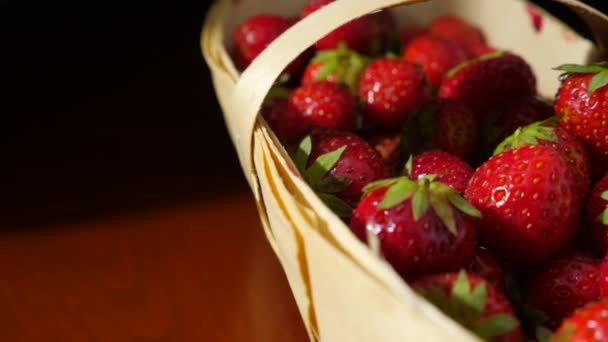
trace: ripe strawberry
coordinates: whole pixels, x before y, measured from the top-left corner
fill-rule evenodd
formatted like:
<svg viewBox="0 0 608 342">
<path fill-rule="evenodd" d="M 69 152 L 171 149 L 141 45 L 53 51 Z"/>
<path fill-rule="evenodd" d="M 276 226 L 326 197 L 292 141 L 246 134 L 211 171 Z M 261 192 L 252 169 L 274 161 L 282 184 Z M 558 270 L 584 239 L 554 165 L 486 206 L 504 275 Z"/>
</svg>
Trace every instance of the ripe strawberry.
<svg viewBox="0 0 608 342">
<path fill-rule="evenodd" d="M 451 187 L 459 193 L 463 194 L 474 171 L 467 163 L 448 153 L 441 151 L 429 151 L 416 156 L 412 159 L 411 164 L 408 162 L 407 168 L 409 168 L 408 173 L 412 179 L 417 180 L 425 176 L 436 175 L 436 180 Z"/>
<path fill-rule="evenodd" d="M 465 193 L 467 199 L 482 212 L 483 219 L 479 227 L 480 238 L 484 245 L 507 260 L 523 265 L 536 265 L 549 259 L 561 251 L 570 241 L 576 230 L 580 213 L 575 192 L 575 181 L 572 172 L 564 158 L 553 148 L 540 145 L 527 145 L 522 147 L 504 152 L 491 158 L 476 170 Z"/>
<path fill-rule="evenodd" d="M 325 81 L 336 84 L 342 84 L 348 87 L 354 95 L 356 94 L 360 78 L 363 71 L 369 62 L 368 58 L 353 51 L 348 49 L 343 43 L 335 50 L 331 50 L 319 52 L 305 70 L 301 82 L 304 86 L 305 85 L 321 81 Z"/>
<path fill-rule="evenodd" d="M 505 289 L 505 272 L 497 259 L 486 249 L 478 247 L 475 252 L 474 256 L 466 267 L 466 270 L 470 273 L 478 276 L 484 279 L 494 286 L 497 290 L 504 291 Z"/>
<path fill-rule="evenodd" d="M 273 41 L 290 27 L 294 22 L 290 20 L 276 15 L 262 14 L 250 18 L 236 28 L 233 34 L 233 38 L 235 43 L 235 59 L 239 68 L 244 69 Z M 305 64 L 307 55 L 305 52 L 295 60 L 286 68 L 285 73 L 292 75 L 297 74 Z"/>
<path fill-rule="evenodd" d="M 608 254 L 608 174 L 598 182 L 594 187 L 588 200 L 586 214 L 586 224 L 581 230 L 581 234 L 585 239 L 587 246 L 591 246 L 594 250 L 602 255 Z"/>
<path fill-rule="evenodd" d="M 474 57 L 476 49 L 487 44 L 482 31 L 456 16 L 447 15 L 436 18 L 430 25 L 430 32 L 435 35 L 439 36 L 452 41 L 459 45 L 468 53 L 469 57 Z"/>
<path fill-rule="evenodd" d="M 418 28 L 414 28 L 412 29 L 408 29 L 402 30 L 400 34 L 401 42 L 402 45 L 404 50 L 409 46 L 409 44 L 417 38 L 428 34 L 428 31 L 426 29 Z"/>
<path fill-rule="evenodd" d="M 420 65 L 425 72 L 427 79 L 432 86 L 439 87 L 445 74 L 454 67 L 466 61 L 467 57 L 466 53 L 456 44 L 437 36 L 427 34 L 414 39 L 403 52 L 403 56 L 406 61 Z"/>
<path fill-rule="evenodd" d="M 534 96 L 528 96 L 515 99 L 507 99 L 507 102 L 502 104 L 489 113 L 488 113 L 485 124 L 483 137 L 484 143 L 489 149 L 494 150 L 499 143 L 521 127 L 527 126 L 535 122 L 542 121 L 553 116 L 554 112 L 552 106 Z"/>
<path fill-rule="evenodd" d="M 412 284 L 413 288 L 447 315 L 484 340 L 496 342 L 523 342 L 524 338 L 519 322 L 515 315 L 513 308 L 503 293 L 483 278 L 463 272 L 453 273 L 429 276 L 416 281 Z"/>
<path fill-rule="evenodd" d="M 575 194 L 578 200 L 579 206 L 583 204 L 589 192 L 590 183 L 589 176 L 589 161 L 586 152 L 581 143 L 574 138 L 570 133 L 557 125 L 558 117 L 554 116 L 547 120 L 534 123 L 525 127 L 516 130 L 514 134 L 504 140 L 496 149 L 494 154 L 498 154 L 510 149 L 517 148 L 526 145 L 534 145 L 536 144 L 551 147 L 560 153 L 564 157 L 574 176 L 576 184 Z"/>
<path fill-rule="evenodd" d="M 263 107 L 261 113 L 268 124 L 281 142 L 288 146 L 299 143 L 304 136 L 311 130 L 310 126 L 303 116 L 294 111 L 289 104 L 289 92 L 286 88 L 276 87 L 271 90 L 266 99 Z"/>
<path fill-rule="evenodd" d="M 399 164 L 401 157 L 401 151 L 400 147 L 401 143 L 401 135 L 398 133 L 390 133 L 388 134 L 384 134 L 376 135 L 370 138 L 370 143 L 374 148 L 381 156 L 385 161 L 391 170 L 396 170 Z"/>
<path fill-rule="evenodd" d="M 588 304 L 582 308 L 577 310 L 574 314 L 564 321 L 560 327 L 550 340 L 552 342 L 603 342 L 608 341 L 608 299 L 602 299 L 602 300 Z"/>
<path fill-rule="evenodd" d="M 366 112 L 366 118 L 372 125 L 382 128 L 392 130 L 398 129 L 407 121 L 409 113 L 419 107 L 427 97 L 423 71 L 415 65 L 402 60 L 391 58 L 381 58 L 371 63 L 364 72 L 361 78 L 358 92 Z"/>
<path fill-rule="evenodd" d="M 315 44 L 317 50 L 334 50 L 342 43 L 346 44 L 349 48 L 363 54 L 373 55 L 378 53 L 382 48 L 383 43 L 382 41 L 383 27 L 377 19 L 372 15 L 367 15 L 349 22 L 331 32 Z M 305 17 L 335 0 L 310 0 L 302 12 L 302 17 Z"/>
<path fill-rule="evenodd" d="M 327 82 L 318 82 L 313 84 L 303 85 L 296 89 L 290 94 L 289 101 L 291 108 L 301 116 L 310 126 L 315 127 L 344 130 L 353 130 L 355 129 L 358 112 L 356 100 L 348 91 L 334 84 Z"/>
<path fill-rule="evenodd" d="M 483 119 L 490 110 L 510 99 L 536 95 L 536 79 L 530 66 L 519 56 L 506 52 L 497 52 L 492 54 L 485 55 L 459 65 L 447 73 L 440 87 L 439 94 L 440 98 L 457 100 L 466 104 L 474 111 L 479 118 Z"/>
<path fill-rule="evenodd" d="M 565 72 L 564 79 L 556 97 L 555 111 L 561 118 L 561 125 L 575 135 L 583 144 L 586 148 L 592 163 L 593 178 L 598 179 L 608 172 L 608 126 L 606 122 L 608 118 L 608 83 L 608 64 L 595 64 L 587 66 L 566 65 L 556 68 Z"/>
<path fill-rule="evenodd" d="M 354 211 L 350 223 L 351 230 L 364 242 L 368 242 L 368 235 L 377 237 L 381 254 L 405 279 L 412 279 L 424 275 L 458 269 L 466 265 L 472 255 L 476 245 L 475 219 L 479 213 L 454 190 L 450 187 L 434 180 L 432 175 L 414 181 L 406 177 L 384 180 L 372 183 L 365 188 L 366 194 Z M 374 243 L 372 238 L 369 242 Z"/>
<path fill-rule="evenodd" d="M 447 100 L 438 100 L 425 105 L 412 114 L 404 130 L 403 148 L 406 153 L 415 154 L 424 151 L 436 149 L 442 150 L 465 160 L 471 160 L 476 151 L 480 134 L 478 121 L 470 108 L 459 102 Z"/>
<path fill-rule="evenodd" d="M 309 184 L 319 195 L 329 207 L 336 211 L 342 217 L 350 216 L 350 207 L 358 203 L 362 194 L 362 190 L 368 183 L 391 176 L 388 167 L 375 150 L 365 141 L 352 133 L 318 129 L 313 131 L 311 135 L 303 140 L 294 158 L 294 162 Z"/>
<path fill-rule="evenodd" d="M 601 298 L 608 297 L 608 255 L 604 257 L 604 259 L 600 262 L 599 267 L 598 286 L 600 293 Z"/>
<path fill-rule="evenodd" d="M 599 288 L 598 284 L 599 274 L 599 262 L 591 256 L 580 252 L 565 255 L 554 261 L 545 269 L 533 277 L 530 283 L 528 293 L 528 303 L 545 313 L 550 319 L 544 324 L 552 329 L 558 327 L 562 320 L 571 314 L 576 309 L 588 303 L 599 299 Z"/>
</svg>

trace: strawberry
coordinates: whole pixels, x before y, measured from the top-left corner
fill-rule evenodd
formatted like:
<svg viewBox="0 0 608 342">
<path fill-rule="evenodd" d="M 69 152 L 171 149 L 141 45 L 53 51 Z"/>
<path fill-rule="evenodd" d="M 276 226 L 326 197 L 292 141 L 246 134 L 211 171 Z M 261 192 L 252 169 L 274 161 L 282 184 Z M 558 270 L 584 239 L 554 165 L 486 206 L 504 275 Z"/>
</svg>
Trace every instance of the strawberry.
<svg viewBox="0 0 608 342">
<path fill-rule="evenodd" d="M 581 206 L 586 199 L 590 187 L 589 172 L 589 161 L 585 150 L 581 143 L 577 140 L 567 131 L 557 125 L 558 117 L 554 116 L 546 120 L 534 123 L 525 127 L 516 130 L 514 134 L 504 140 L 496 149 L 494 154 L 498 154 L 510 149 L 517 148 L 526 145 L 533 145 L 537 144 L 545 146 L 551 147 L 560 153 L 566 160 L 574 176 L 576 184 L 575 194 Z"/>
<path fill-rule="evenodd" d="M 342 43 L 346 44 L 349 48 L 363 54 L 373 55 L 379 53 L 383 46 L 382 38 L 383 32 L 383 27 L 379 20 L 372 15 L 367 15 L 349 22 L 343 25 L 331 32 L 323 38 L 316 42 L 316 46 L 317 50 L 334 50 Z M 302 18 L 307 16 L 335 0 L 310 0 L 305 7 L 302 14 Z"/>
<path fill-rule="evenodd" d="M 497 49 L 491 46 L 487 45 L 478 45 L 469 51 L 469 57 L 471 58 L 475 58 L 483 56 L 487 54 L 489 54 L 494 53 L 498 51 Z"/>
<path fill-rule="evenodd" d="M 606 255 L 608 251 L 608 174 L 594 186 L 594 187 L 589 198 L 586 209 L 586 224 L 581 230 L 581 235 L 585 237 L 586 246 L 592 246 L 594 250 L 602 255 Z"/>
<path fill-rule="evenodd" d="M 551 342 L 603 342 L 608 341 L 608 299 L 602 299 L 588 304 L 582 308 L 578 309 L 574 314 L 564 321 L 560 327 L 550 339 Z"/>
<path fill-rule="evenodd" d="M 412 179 L 417 180 L 425 176 L 432 175 L 436 175 L 436 180 L 451 187 L 459 193 L 463 194 L 474 171 L 467 163 L 448 153 L 441 151 L 429 151 L 416 156 L 407 165 L 409 175 Z"/>
<path fill-rule="evenodd" d="M 604 257 L 604 258 L 600 263 L 598 273 L 599 271 L 598 282 L 598 286 L 601 298 L 608 297 L 608 255 Z"/>
<path fill-rule="evenodd" d="M 425 72 L 428 82 L 435 87 L 439 87 L 443 78 L 444 74 L 456 66 L 466 61 L 467 57 L 466 53 L 457 45 L 440 37 L 427 34 L 419 37 L 410 42 L 404 51 L 403 56 L 406 61 L 420 65 Z"/>
<path fill-rule="evenodd" d="M 593 178 L 597 180 L 608 171 L 608 126 L 606 122 L 608 118 L 608 64 L 594 64 L 588 66 L 564 65 L 556 69 L 565 72 L 563 81 L 556 98 L 555 111 L 561 118 L 560 124 L 575 135 L 587 149 L 592 165 Z"/>
<path fill-rule="evenodd" d="M 352 133 L 317 129 L 302 141 L 294 157 L 294 163 L 309 184 L 319 195 L 323 201 L 341 217 L 350 217 L 350 207 L 357 204 L 361 198 L 362 190 L 368 183 L 390 176 L 388 167 L 375 150 L 365 141 Z"/>
<path fill-rule="evenodd" d="M 409 28 L 411 29 L 406 29 L 401 31 L 400 35 L 401 43 L 405 51 L 409 45 L 409 44 L 417 38 L 428 34 L 428 32 L 426 29 L 418 28 Z"/>
<path fill-rule="evenodd" d="M 483 278 L 462 271 L 458 273 L 451 273 L 429 276 L 416 281 L 411 285 L 415 290 L 446 314 L 485 341 L 501 342 L 523 342 L 524 338 L 519 322 L 515 315 L 513 308 L 503 293 Z"/>
<path fill-rule="evenodd" d="M 375 240 L 379 242 L 379 249 L 384 258 L 406 279 L 410 279 L 429 274 L 454 270 L 461 268 L 470 260 L 476 245 L 475 219 L 480 214 L 454 190 L 450 187 L 434 180 L 435 176 L 427 176 L 414 181 L 406 177 L 383 180 L 369 184 L 365 189 L 365 195 L 354 211 L 350 223 L 351 230 L 363 241 L 373 245 Z"/>
<path fill-rule="evenodd" d="M 385 161 L 391 170 L 396 170 L 400 161 L 401 157 L 401 152 L 400 148 L 401 140 L 401 135 L 398 133 L 389 133 L 387 134 L 383 134 L 375 135 L 370 138 L 370 143 L 374 148 L 382 157 Z"/>
<path fill-rule="evenodd" d="M 346 90 L 336 85 L 329 82 L 318 82 L 313 84 L 303 85 L 296 89 L 290 94 L 289 103 L 292 109 L 307 122 L 310 126 L 315 127 L 344 130 L 354 130 L 356 126 L 356 122 L 358 114 L 356 99 Z"/>
<path fill-rule="evenodd" d="M 565 255 L 554 261 L 545 269 L 533 277 L 529 285 L 528 296 L 528 303 L 545 313 L 549 318 L 545 325 L 551 328 L 556 328 L 564 318 L 568 316 L 576 309 L 583 306 L 587 303 L 599 299 L 599 288 L 598 284 L 599 274 L 599 264 L 597 260 L 588 254 L 578 252 Z"/>
<path fill-rule="evenodd" d="M 572 172 L 565 159 L 553 148 L 540 145 L 528 145 L 504 152 L 494 156 L 476 170 L 465 193 L 466 197 L 484 216 L 479 228 L 480 238 L 484 245 L 508 261 L 523 265 L 536 265 L 549 259 L 561 251 L 570 241 L 576 231 L 580 212 L 575 192 L 575 181 Z"/>
<path fill-rule="evenodd" d="M 489 113 L 484 124 L 484 133 L 483 135 L 484 145 L 493 151 L 500 142 L 515 132 L 518 128 L 530 125 L 535 122 L 542 121 L 554 116 L 554 112 L 552 106 L 534 96 L 527 96 L 514 99 L 507 99 L 507 102 L 502 104 Z"/>
<path fill-rule="evenodd" d="M 262 109 L 261 113 L 265 120 L 281 142 L 288 146 L 298 143 L 310 130 L 310 126 L 303 116 L 299 115 L 289 104 L 289 91 L 281 87 L 274 87 L 267 96 Z"/>
<path fill-rule="evenodd" d="M 394 58 L 382 58 L 374 61 L 365 70 L 360 81 L 358 94 L 366 111 L 366 118 L 372 125 L 386 129 L 398 129 L 407 121 L 409 113 L 419 107 L 427 97 L 427 93 L 423 71 L 413 64 Z"/>
<path fill-rule="evenodd" d="M 466 270 L 470 273 L 478 276 L 484 279 L 494 286 L 497 290 L 504 291 L 505 289 L 505 272 L 497 259 L 485 248 L 478 247 L 475 252 L 472 259 L 466 267 Z"/>
<path fill-rule="evenodd" d="M 432 34 L 439 36 L 452 41 L 459 45 L 468 53 L 469 57 L 474 57 L 476 49 L 487 44 L 484 36 L 480 30 L 459 17 L 450 15 L 446 15 L 437 18 L 432 22 L 429 29 Z"/>
<path fill-rule="evenodd" d="M 301 83 L 305 85 L 321 81 L 326 81 L 336 84 L 342 84 L 349 88 L 353 94 L 356 94 L 360 78 L 363 71 L 369 62 L 368 58 L 351 50 L 344 44 L 340 44 L 338 48 L 334 50 L 321 51 L 313 58 L 311 63 L 306 68 L 302 77 Z"/>
<path fill-rule="evenodd" d="M 403 147 L 406 153 L 415 154 L 424 151 L 436 149 L 442 150 L 466 160 L 470 160 L 475 153 L 478 146 L 479 130 L 479 122 L 469 107 L 459 102 L 447 100 L 438 100 L 427 104 L 412 114 L 404 130 Z"/>
<path fill-rule="evenodd" d="M 439 91 L 440 98 L 457 100 L 466 104 L 474 111 L 479 118 L 483 119 L 490 110 L 504 102 L 519 97 L 536 95 L 536 78 L 530 66 L 520 57 L 511 53 L 499 52 L 485 55 L 459 65 L 447 73 L 441 84 Z"/>
<path fill-rule="evenodd" d="M 293 22 L 286 18 L 274 15 L 266 14 L 262 14 L 250 18 L 236 28 L 233 34 L 233 38 L 235 43 L 235 59 L 239 68 L 244 69 L 273 41 L 290 27 L 292 26 Z M 285 73 L 289 75 L 297 74 L 305 64 L 308 53 L 303 53 L 287 67 Z"/>
</svg>

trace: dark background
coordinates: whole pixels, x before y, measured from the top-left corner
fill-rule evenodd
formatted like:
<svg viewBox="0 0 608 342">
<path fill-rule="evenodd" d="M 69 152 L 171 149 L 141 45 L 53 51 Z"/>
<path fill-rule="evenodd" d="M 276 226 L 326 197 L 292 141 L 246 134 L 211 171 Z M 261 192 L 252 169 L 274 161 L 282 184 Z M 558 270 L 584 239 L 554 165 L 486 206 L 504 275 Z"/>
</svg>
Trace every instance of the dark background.
<svg viewBox="0 0 608 342">
<path fill-rule="evenodd" d="M 146 207 L 176 205 L 194 198 L 214 196 L 220 192 L 247 191 L 234 152 L 228 139 L 210 81 L 210 77 L 200 53 L 199 34 L 208 3 L 204 1 L 149 3 L 136 7 L 108 3 L 66 4 L 58 3 L 34 4 L 29 1 L 0 1 L 1 82 L 4 86 L 1 95 L 0 151 L 1 179 L 0 227 L 19 229 Z M 576 17 L 546 0 L 537 2 L 564 18 L 579 30 L 585 32 Z M 601 0 L 587 2 L 599 8 Z"/>
</svg>

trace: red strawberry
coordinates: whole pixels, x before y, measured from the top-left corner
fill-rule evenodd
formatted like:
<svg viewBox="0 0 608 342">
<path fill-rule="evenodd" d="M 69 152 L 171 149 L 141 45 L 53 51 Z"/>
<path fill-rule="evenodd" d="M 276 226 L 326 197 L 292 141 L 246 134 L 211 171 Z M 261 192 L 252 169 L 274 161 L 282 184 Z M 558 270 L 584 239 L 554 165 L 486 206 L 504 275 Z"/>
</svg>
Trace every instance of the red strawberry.
<svg viewBox="0 0 608 342">
<path fill-rule="evenodd" d="M 413 40 L 404 51 L 403 55 L 405 60 L 413 63 L 421 65 L 426 74 L 427 79 L 432 86 L 439 87 L 444 76 L 444 74 L 456 66 L 466 61 L 467 59 L 466 53 L 457 45 L 449 41 L 439 37 L 428 34 L 419 37 Z"/>
<path fill-rule="evenodd" d="M 555 105 L 555 111 L 561 118 L 561 125 L 575 135 L 583 144 L 589 153 L 594 179 L 598 179 L 608 172 L 608 127 L 606 123 L 608 119 L 608 86 L 608 67 L 605 63 L 586 66 L 565 65 L 556 69 L 567 72 L 557 95 Z"/>
<path fill-rule="evenodd" d="M 566 320 L 562 324 L 555 334 L 550 340 L 552 342 L 604 342 L 608 341 L 608 299 L 602 299 L 602 300 L 588 304 L 584 307 L 578 310 Z"/>
<path fill-rule="evenodd" d="M 600 293 L 601 298 L 608 297 L 608 254 L 600 263 L 599 268 L 598 285 Z"/>
<path fill-rule="evenodd" d="M 317 50 L 335 50 L 341 43 L 345 43 L 349 48 L 364 54 L 377 54 L 381 48 L 383 44 L 382 40 L 383 28 L 379 21 L 373 15 L 369 15 L 354 20 L 334 30 L 316 43 Z M 302 18 L 318 10 L 328 4 L 335 0 L 310 0 L 303 10 Z"/>
<path fill-rule="evenodd" d="M 501 291 L 505 291 L 505 274 L 502 267 L 497 259 L 486 249 L 478 247 L 471 261 L 466 267 L 467 271 L 480 277 L 486 280 L 496 288 Z"/>
<path fill-rule="evenodd" d="M 542 121 L 553 116 L 554 112 L 552 106 L 534 96 L 528 96 L 515 99 L 507 99 L 506 103 L 502 104 L 488 115 L 484 129 L 484 145 L 493 150 L 504 139 L 515 132 L 518 128 L 530 125 L 535 122 Z"/>
<path fill-rule="evenodd" d="M 558 118 L 555 116 L 547 120 L 535 123 L 519 129 L 512 135 L 504 140 L 495 150 L 495 154 L 501 153 L 507 150 L 531 144 L 537 144 L 550 147 L 561 153 L 567 162 L 574 176 L 576 183 L 575 194 L 581 206 L 584 202 L 589 192 L 590 183 L 589 176 L 589 161 L 585 150 L 580 142 L 564 129 L 556 126 Z"/>
<path fill-rule="evenodd" d="M 243 69 L 247 67 L 268 45 L 289 28 L 294 23 L 288 19 L 274 15 L 263 15 L 265 14 L 252 17 L 237 27 L 234 32 L 233 36 L 235 43 L 235 58 L 239 67 Z M 304 65 L 306 60 L 306 54 L 303 54 L 289 65 L 286 70 L 286 73 L 293 75 L 298 73 Z"/>
<path fill-rule="evenodd" d="M 457 100 L 466 104 L 474 111 L 479 118 L 483 119 L 490 110 L 510 99 L 536 95 L 536 79 L 530 66 L 519 56 L 504 52 L 491 53 L 459 65 L 446 74 L 439 91 L 440 98 Z"/>
<path fill-rule="evenodd" d="M 289 97 L 289 101 L 291 108 L 301 116 L 310 126 L 343 130 L 353 130 L 355 129 L 358 112 L 356 100 L 348 91 L 334 84 L 327 82 L 319 82 L 311 84 L 304 85 L 294 90 Z"/>
<path fill-rule="evenodd" d="M 401 43 L 405 51 L 409 45 L 409 44 L 417 38 L 428 34 L 428 30 L 419 28 L 416 28 L 412 29 L 406 29 L 400 32 Z"/>
<path fill-rule="evenodd" d="M 458 273 L 451 273 L 431 276 L 420 279 L 412 284 L 413 288 L 447 315 L 484 340 L 496 342 L 524 342 L 524 337 L 519 322 L 516 317 L 513 308 L 503 293 L 484 279 L 462 271 Z"/>
<path fill-rule="evenodd" d="M 430 32 L 435 35 L 443 37 L 456 43 L 459 45 L 472 57 L 476 56 L 475 51 L 481 46 L 486 46 L 486 41 L 482 31 L 456 16 L 447 15 L 436 18 L 430 25 Z"/>
<path fill-rule="evenodd" d="M 353 94 L 356 94 L 360 78 L 363 71 L 369 62 L 368 58 L 349 49 L 342 43 L 338 49 L 319 52 L 305 70 L 301 82 L 304 86 L 305 85 L 321 81 L 325 81 L 336 84 L 343 84 L 347 86 Z"/>
<path fill-rule="evenodd" d="M 504 152 L 493 157 L 476 170 L 465 193 L 467 199 L 482 212 L 483 218 L 479 228 L 480 239 L 486 246 L 508 261 L 524 265 L 536 265 L 549 259 L 561 251 L 570 241 L 576 231 L 580 212 L 575 192 L 575 181 L 570 168 L 564 158 L 553 148 L 540 145 L 527 145 L 522 147 Z"/>
<path fill-rule="evenodd" d="M 592 191 L 587 204 L 586 219 L 586 225 L 581 229 L 581 233 L 588 245 L 593 247 L 595 251 L 604 255 L 608 254 L 608 174 L 598 182 L 594 187 Z"/>
<path fill-rule="evenodd" d="M 311 129 L 309 124 L 304 118 L 291 108 L 288 101 L 289 91 L 283 88 L 275 87 L 271 91 L 267 97 L 261 112 L 262 115 L 268 124 L 281 142 L 286 145 L 290 146 L 299 142 Z"/>
<path fill-rule="evenodd" d="M 412 160 L 408 168 L 410 168 L 409 174 L 412 179 L 416 180 L 429 175 L 436 175 L 436 180 L 451 187 L 459 193 L 464 193 L 468 183 L 474 171 L 467 163 L 448 153 L 440 151 L 429 151 L 416 156 Z"/>
<path fill-rule="evenodd" d="M 530 283 L 528 293 L 528 303 L 545 313 L 550 319 L 544 324 L 551 328 L 556 328 L 564 318 L 568 316 L 576 309 L 588 303 L 599 299 L 599 288 L 598 284 L 599 274 L 599 268 L 598 261 L 589 255 L 582 253 L 571 253 L 556 260 L 540 273 L 534 276 Z"/>
<path fill-rule="evenodd" d="M 312 188 L 316 191 L 323 200 L 342 217 L 350 217 L 350 210 L 341 201 L 350 206 L 356 205 L 360 200 L 363 189 L 368 183 L 391 176 L 388 167 L 375 150 L 365 141 L 352 133 L 319 129 L 312 132 L 311 136 L 303 140 L 294 158 L 294 162 Z"/>
<path fill-rule="evenodd" d="M 479 122 L 469 107 L 459 102 L 446 100 L 439 100 L 426 105 L 412 115 L 405 128 L 403 141 L 404 149 L 407 153 L 414 154 L 427 150 L 437 149 L 442 150 L 466 160 L 470 160 L 475 153 L 478 146 L 479 134 Z"/>
<path fill-rule="evenodd" d="M 433 181 L 434 177 L 428 176 L 415 181 L 406 177 L 377 181 L 365 188 L 366 194 L 354 211 L 350 224 L 352 231 L 364 242 L 368 241 L 368 234 L 378 239 L 380 252 L 393 267 L 406 279 L 412 279 L 424 275 L 458 269 L 466 265 L 473 253 L 476 243 L 475 218 L 479 213 L 463 199 L 455 190 L 441 183 Z"/>
<path fill-rule="evenodd" d="M 401 141 L 401 134 L 397 133 L 390 133 L 388 134 L 382 134 L 374 136 L 370 139 L 370 143 L 378 153 L 379 153 L 389 166 L 391 170 L 396 170 L 400 161 L 401 157 L 401 151 L 400 147 Z"/>
<path fill-rule="evenodd" d="M 386 129 L 398 129 L 407 121 L 409 113 L 419 107 L 427 97 L 427 91 L 422 70 L 415 65 L 402 60 L 391 58 L 381 58 L 371 63 L 363 73 L 359 86 L 359 95 L 366 111 L 366 119 L 375 126 Z"/>
</svg>

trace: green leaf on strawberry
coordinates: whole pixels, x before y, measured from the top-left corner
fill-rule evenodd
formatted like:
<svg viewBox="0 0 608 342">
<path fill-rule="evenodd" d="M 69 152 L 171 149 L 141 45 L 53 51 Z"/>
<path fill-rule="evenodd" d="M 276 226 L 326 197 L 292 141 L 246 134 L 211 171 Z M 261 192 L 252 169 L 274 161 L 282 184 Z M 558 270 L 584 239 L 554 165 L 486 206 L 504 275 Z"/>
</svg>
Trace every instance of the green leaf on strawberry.
<svg viewBox="0 0 608 342">
<path fill-rule="evenodd" d="M 383 199 L 378 206 L 378 210 L 386 210 L 391 209 L 409 199 L 411 199 L 412 211 L 414 220 L 417 221 L 426 214 L 429 208 L 433 209 L 435 213 L 441 220 L 449 231 L 456 236 L 457 232 L 456 223 L 453 212 L 454 208 L 464 213 L 469 216 L 479 218 L 481 215 L 479 211 L 471 205 L 459 194 L 452 188 L 444 184 L 436 181 L 436 175 L 427 175 L 415 181 L 407 177 L 394 178 L 377 181 L 369 184 L 364 190 L 367 193 L 380 188 L 388 187 Z"/>
<path fill-rule="evenodd" d="M 419 287 L 414 289 L 446 314 L 453 318 L 466 327 L 470 328 L 477 336 L 487 340 L 504 335 L 513 331 L 519 326 L 519 322 L 512 314 L 504 313 L 497 313 L 488 317 L 483 317 L 488 301 L 488 290 L 485 282 L 480 282 L 473 287 L 465 270 L 461 271 L 452 286 L 451 291 L 448 296 L 438 287 L 427 289 Z"/>
<path fill-rule="evenodd" d="M 560 66 L 553 70 L 565 71 L 562 77 L 566 77 L 572 74 L 593 74 L 595 75 L 591 80 L 588 87 L 588 93 L 589 95 L 593 93 L 597 90 L 607 85 L 608 85 L 608 63 L 604 62 L 588 65 L 584 65 L 568 64 Z"/>
<path fill-rule="evenodd" d="M 369 63 L 369 58 L 354 51 L 349 49 L 346 44 L 340 43 L 337 49 L 318 52 L 316 56 L 312 60 L 313 63 L 320 63 L 321 67 L 316 76 L 316 81 L 322 81 L 333 75 L 353 93 L 357 93 L 356 92 L 361 74 Z"/>
<path fill-rule="evenodd" d="M 598 221 L 602 223 L 604 225 L 608 225 L 608 208 L 606 208 L 599 216 L 597 220 Z M 604 191 L 600 196 L 602 200 L 607 201 L 608 201 L 608 191 Z"/>
<path fill-rule="evenodd" d="M 559 140 L 554 128 L 557 127 L 559 120 L 559 116 L 553 116 L 546 120 L 537 122 L 527 126 L 517 129 L 512 135 L 508 137 L 495 148 L 494 155 L 496 155 L 511 149 L 515 149 L 524 145 L 538 145 L 540 140 L 550 141 L 555 142 Z"/>
<path fill-rule="evenodd" d="M 347 203 L 335 195 L 347 188 L 351 181 L 344 178 L 327 175 L 330 170 L 335 166 L 346 149 L 346 146 L 342 146 L 334 151 L 321 155 L 307 168 L 307 164 L 312 150 L 312 138 L 307 135 L 301 142 L 292 159 L 294 163 L 306 181 L 313 189 L 325 204 L 340 217 L 345 218 L 350 217 L 352 209 Z"/>
</svg>

